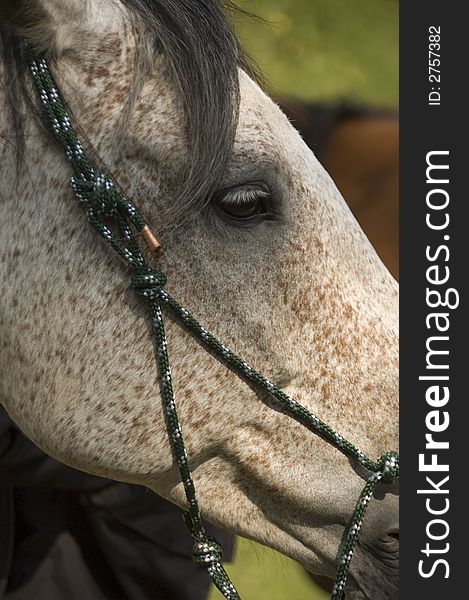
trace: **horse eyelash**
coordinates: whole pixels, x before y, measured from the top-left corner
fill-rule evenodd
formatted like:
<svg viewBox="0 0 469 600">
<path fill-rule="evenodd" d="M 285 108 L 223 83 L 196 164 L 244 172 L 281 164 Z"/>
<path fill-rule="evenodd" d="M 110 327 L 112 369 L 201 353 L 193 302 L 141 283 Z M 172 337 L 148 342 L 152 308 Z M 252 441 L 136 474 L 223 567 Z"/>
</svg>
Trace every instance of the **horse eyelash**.
<svg viewBox="0 0 469 600">
<path fill-rule="evenodd" d="M 248 204 L 253 201 L 260 199 L 269 199 L 271 195 L 270 191 L 261 187 L 239 187 L 226 190 L 221 199 L 222 202 L 227 202 L 233 205 L 237 205 Z"/>
</svg>

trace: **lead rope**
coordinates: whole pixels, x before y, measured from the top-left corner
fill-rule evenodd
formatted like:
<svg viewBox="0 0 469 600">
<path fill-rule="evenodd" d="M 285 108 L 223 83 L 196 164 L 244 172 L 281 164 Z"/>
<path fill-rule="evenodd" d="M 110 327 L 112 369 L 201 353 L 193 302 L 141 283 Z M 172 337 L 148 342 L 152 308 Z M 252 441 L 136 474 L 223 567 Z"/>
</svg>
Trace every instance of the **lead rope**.
<svg viewBox="0 0 469 600">
<path fill-rule="evenodd" d="M 250 381 L 277 399 L 286 413 L 338 449 L 348 457 L 356 460 L 371 473 L 357 502 L 344 543 L 339 555 L 337 575 L 330 600 L 343 600 L 351 561 L 367 506 L 379 481 L 389 484 L 399 477 L 399 458 L 397 453 L 392 451 L 384 454 L 375 462 L 366 457 L 360 450 L 246 363 L 212 335 L 184 308 L 179 305 L 164 289 L 166 278 L 163 273 L 147 265 L 132 232 L 131 225 L 141 233 L 151 250 L 158 255 L 160 247 L 137 207 L 118 190 L 113 181 L 89 162 L 69 117 L 62 98 L 45 59 L 31 56 L 31 70 L 36 89 L 55 136 L 62 147 L 73 170 L 71 184 L 77 197 L 84 205 L 88 219 L 95 229 L 128 264 L 131 271 L 131 284 L 139 294 L 146 298 L 149 304 L 152 332 L 154 337 L 161 392 L 170 443 L 177 462 L 188 505 L 185 515 L 186 523 L 194 539 L 193 559 L 206 568 L 214 584 L 227 600 L 241 600 L 221 563 L 222 549 L 216 540 L 208 537 L 202 519 L 173 394 L 171 372 L 162 309 L 163 304 L 183 322 L 199 341 L 222 361 L 233 369 L 239 377 Z M 113 220 L 119 233 L 118 237 L 102 219 Z"/>
</svg>

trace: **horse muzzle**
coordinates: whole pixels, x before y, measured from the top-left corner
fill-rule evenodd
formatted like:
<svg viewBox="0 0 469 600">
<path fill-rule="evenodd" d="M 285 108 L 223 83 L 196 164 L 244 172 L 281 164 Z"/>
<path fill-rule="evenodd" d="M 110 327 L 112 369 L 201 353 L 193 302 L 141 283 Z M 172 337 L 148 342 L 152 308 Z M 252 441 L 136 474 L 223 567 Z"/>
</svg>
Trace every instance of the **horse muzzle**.
<svg viewBox="0 0 469 600">
<path fill-rule="evenodd" d="M 399 596 L 399 531 L 397 527 L 391 527 L 384 535 L 380 537 L 371 545 L 367 543 L 360 544 L 351 573 L 346 600 L 398 600 Z"/>
</svg>

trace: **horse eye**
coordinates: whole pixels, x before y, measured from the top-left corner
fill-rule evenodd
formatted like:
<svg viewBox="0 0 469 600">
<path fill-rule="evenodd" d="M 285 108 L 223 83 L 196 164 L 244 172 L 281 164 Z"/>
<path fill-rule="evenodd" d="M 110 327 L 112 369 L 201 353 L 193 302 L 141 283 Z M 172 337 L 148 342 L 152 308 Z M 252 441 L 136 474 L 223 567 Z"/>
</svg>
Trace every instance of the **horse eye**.
<svg viewBox="0 0 469 600">
<path fill-rule="evenodd" d="M 271 196 L 270 191 L 266 185 L 262 183 L 254 183 L 246 185 L 230 188 L 226 188 L 216 193 L 213 199 L 213 203 L 218 212 L 224 217 L 235 223 L 242 224 L 255 221 L 263 217 L 268 217 L 271 210 Z"/>
</svg>

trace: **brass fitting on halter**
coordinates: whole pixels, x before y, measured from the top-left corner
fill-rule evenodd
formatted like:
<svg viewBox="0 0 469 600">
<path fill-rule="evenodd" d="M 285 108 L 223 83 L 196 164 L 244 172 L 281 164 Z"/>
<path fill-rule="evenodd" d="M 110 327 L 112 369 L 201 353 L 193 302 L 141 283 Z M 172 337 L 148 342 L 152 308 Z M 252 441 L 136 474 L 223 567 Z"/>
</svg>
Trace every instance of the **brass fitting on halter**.
<svg viewBox="0 0 469 600">
<path fill-rule="evenodd" d="M 151 230 L 148 225 L 145 225 L 141 231 L 141 234 L 146 244 L 150 251 L 154 256 L 158 258 L 163 254 L 163 250 L 161 245 Z"/>
</svg>

